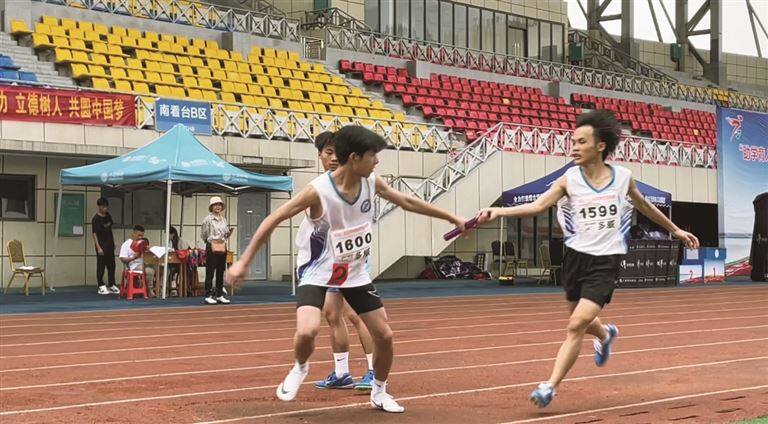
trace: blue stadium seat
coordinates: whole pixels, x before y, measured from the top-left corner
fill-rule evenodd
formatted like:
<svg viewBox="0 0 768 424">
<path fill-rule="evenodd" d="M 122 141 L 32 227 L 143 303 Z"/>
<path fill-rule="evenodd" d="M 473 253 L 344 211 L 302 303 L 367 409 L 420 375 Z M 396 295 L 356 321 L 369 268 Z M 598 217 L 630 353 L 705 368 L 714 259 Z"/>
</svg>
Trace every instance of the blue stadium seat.
<svg viewBox="0 0 768 424">
<path fill-rule="evenodd" d="M 18 72 L 14 70 L 0 69 L 0 79 L 14 80 L 18 80 L 19 79 L 18 74 Z"/>
<path fill-rule="evenodd" d="M 15 65 L 12 59 L 8 56 L 4 55 L 0 55 L 0 69 L 18 70 L 20 67 Z"/>
<path fill-rule="evenodd" d="M 35 74 L 31 72 L 20 71 L 18 72 L 19 76 L 19 80 L 23 81 L 32 82 L 38 82 L 38 80 Z"/>
</svg>

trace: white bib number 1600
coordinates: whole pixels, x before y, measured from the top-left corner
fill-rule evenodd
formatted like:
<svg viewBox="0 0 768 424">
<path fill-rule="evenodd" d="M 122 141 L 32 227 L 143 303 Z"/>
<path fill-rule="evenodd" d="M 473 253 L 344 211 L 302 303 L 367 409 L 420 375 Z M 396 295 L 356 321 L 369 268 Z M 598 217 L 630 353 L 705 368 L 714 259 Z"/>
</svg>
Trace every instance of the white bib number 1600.
<svg viewBox="0 0 768 424">
<path fill-rule="evenodd" d="M 334 250 L 335 262 L 349 263 L 363 258 L 369 256 L 372 239 L 371 223 L 367 223 L 356 227 L 331 232 L 331 240 Z"/>
<path fill-rule="evenodd" d="M 341 241 L 337 242 L 336 247 L 338 255 L 343 255 L 350 252 L 355 250 L 355 248 L 362 248 L 365 244 L 370 244 L 372 240 L 372 236 L 369 232 L 364 235 L 359 235 L 352 239 L 348 239 Z"/>
</svg>

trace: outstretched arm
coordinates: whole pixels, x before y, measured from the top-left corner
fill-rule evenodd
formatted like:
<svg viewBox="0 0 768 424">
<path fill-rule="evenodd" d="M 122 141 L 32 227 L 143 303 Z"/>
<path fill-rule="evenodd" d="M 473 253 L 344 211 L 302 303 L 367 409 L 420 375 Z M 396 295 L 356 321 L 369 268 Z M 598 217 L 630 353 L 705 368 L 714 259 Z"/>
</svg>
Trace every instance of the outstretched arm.
<svg viewBox="0 0 768 424">
<path fill-rule="evenodd" d="M 699 248 L 699 241 L 696 236 L 679 228 L 657 208 L 645 198 L 639 190 L 633 178 L 630 182 L 628 194 L 632 201 L 637 211 L 641 213 L 657 224 L 664 228 L 671 233 L 677 238 L 681 240 L 688 248 Z"/>
<path fill-rule="evenodd" d="M 566 187 L 567 189 L 565 177 L 560 177 L 552 185 L 549 190 L 544 193 L 535 201 L 531 203 L 518 206 L 505 208 L 499 207 L 494 207 L 481 209 L 477 215 L 478 221 L 481 223 L 492 221 L 499 217 L 522 217 L 538 215 L 557 203 L 561 198 L 567 194 Z"/>
<path fill-rule="evenodd" d="M 376 175 L 376 191 L 379 196 L 408 211 L 436 218 L 445 220 L 464 230 L 464 225 L 466 220 L 449 212 L 424 201 L 413 196 L 408 195 L 394 189 L 390 186 L 380 177 Z"/>
<path fill-rule="evenodd" d="M 314 188 L 310 184 L 295 197 L 280 207 L 274 212 L 266 217 L 259 226 L 250 242 L 240 256 L 239 260 L 230 266 L 227 272 L 227 280 L 229 284 L 235 284 L 245 278 L 246 272 L 257 251 L 263 246 L 277 226 L 284 221 L 304 211 L 309 208 L 317 208 L 320 204 L 320 200 Z"/>
</svg>

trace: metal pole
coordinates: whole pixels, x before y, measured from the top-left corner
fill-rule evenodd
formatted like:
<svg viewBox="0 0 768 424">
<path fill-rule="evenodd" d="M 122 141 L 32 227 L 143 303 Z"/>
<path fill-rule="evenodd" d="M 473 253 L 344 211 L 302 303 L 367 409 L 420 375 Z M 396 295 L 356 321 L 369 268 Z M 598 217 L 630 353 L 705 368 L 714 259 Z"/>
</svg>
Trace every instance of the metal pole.
<svg viewBox="0 0 768 424">
<path fill-rule="evenodd" d="M 167 204 L 166 211 L 165 240 L 164 247 L 165 245 L 164 265 L 163 274 L 162 295 L 162 299 L 166 299 L 166 293 L 168 274 L 168 266 L 169 248 L 170 238 L 169 234 L 171 215 L 171 202 L 172 184 L 172 180 L 168 179 L 167 182 L 167 193 L 166 200 Z"/>
<path fill-rule="evenodd" d="M 178 232 L 179 239 L 181 240 L 183 231 L 183 227 L 184 207 L 184 199 L 185 197 L 182 193 L 181 197 L 181 201 L 180 220 Z"/>
<path fill-rule="evenodd" d="M 58 193 L 58 200 L 56 208 L 55 224 L 54 233 L 54 238 L 53 258 L 52 266 L 55 261 L 57 256 L 59 240 L 60 220 L 63 192 L 63 186 L 60 179 L 60 185 Z M 51 292 L 55 292 L 54 284 L 55 282 L 55 277 L 48 280 L 50 284 L 49 288 Z M 49 274 L 50 276 L 56 275 L 55 273 L 51 272 Z"/>
<path fill-rule="evenodd" d="M 296 279 L 295 264 L 294 251 L 293 228 L 293 218 L 289 218 L 289 252 L 290 258 L 289 263 L 291 275 L 292 289 L 292 295 L 295 296 L 296 294 Z M 289 192 L 289 199 L 292 199 L 292 194 Z"/>
</svg>

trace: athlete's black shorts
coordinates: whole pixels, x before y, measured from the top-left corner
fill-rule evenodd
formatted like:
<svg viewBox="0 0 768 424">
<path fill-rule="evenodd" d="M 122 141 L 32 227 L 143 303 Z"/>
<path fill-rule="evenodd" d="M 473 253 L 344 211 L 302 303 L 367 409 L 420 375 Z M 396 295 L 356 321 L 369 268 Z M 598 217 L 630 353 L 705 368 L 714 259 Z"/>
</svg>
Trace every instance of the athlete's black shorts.
<svg viewBox="0 0 768 424">
<path fill-rule="evenodd" d="M 619 273 L 621 260 L 624 255 L 615 255 L 595 256 L 579 252 L 566 247 L 564 256 L 562 277 L 567 300 L 576 302 L 583 298 L 593 301 L 602 307 L 606 304 L 610 303 Z"/>
<path fill-rule="evenodd" d="M 340 287 L 339 290 L 353 310 L 359 315 L 376 310 L 384 306 L 378 293 L 372 283 L 367 285 L 351 288 L 346 288 Z M 329 287 L 310 285 L 300 285 L 297 290 L 297 308 L 303 306 L 313 306 L 322 309 L 324 304 L 326 293 Z"/>
</svg>

